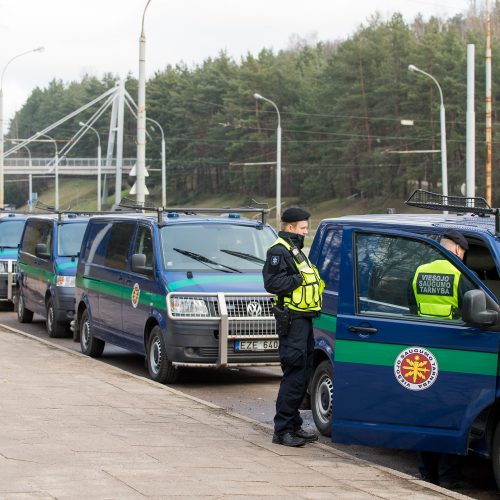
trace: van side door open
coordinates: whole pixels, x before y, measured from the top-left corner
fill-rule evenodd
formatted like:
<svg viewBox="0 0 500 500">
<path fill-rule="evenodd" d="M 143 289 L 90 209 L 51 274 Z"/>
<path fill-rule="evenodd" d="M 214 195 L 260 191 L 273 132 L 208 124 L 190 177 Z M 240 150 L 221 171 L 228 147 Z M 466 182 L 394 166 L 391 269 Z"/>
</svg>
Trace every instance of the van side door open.
<svg viewBox="0 0 500 500">
<path fill-rule="evenodd" d="M 409 308 L 412 283 L 416 268 L 422 264 L 439 258 L 448 260 L 462 273 L 460 279 L 466 279 L 472 288 L 481 289 L 479 279 L 435 242 L 399 231 L 383 230 L 371 231 L 345 227 L 343 233 L 338 310 L 334 359 L 333 415 L 332 440 L 336 442 L 461 454 L 467 453 L 469 430 L 474 418 L 495 401 L 498 368 L 499 328 L 481 328 L 465 324 L 459 316 L 455 319 L 420 315 Z M 488 296 L 489 305 L 496 306 Z"/>
</svg>

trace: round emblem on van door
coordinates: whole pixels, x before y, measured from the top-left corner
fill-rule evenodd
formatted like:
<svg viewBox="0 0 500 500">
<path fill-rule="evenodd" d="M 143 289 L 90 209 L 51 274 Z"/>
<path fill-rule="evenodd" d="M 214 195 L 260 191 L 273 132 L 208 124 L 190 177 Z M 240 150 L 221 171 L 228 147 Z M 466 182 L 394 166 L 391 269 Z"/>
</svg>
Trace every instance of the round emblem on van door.
<svg viewBox="0 0 500 500">
<path fill-rule="evenodd" d="M 394 374 L 398 382 L 405 388 L 412 391 L 418 391 L 428 389 L 437 379 L 439 370 L 437 360 L 432 352 L 422 347 L 415 346 L 407 348 L 399 353 L 394 364 Z"/>
<path fill-rule="evenodd" d="M 132 305 L 135 309 L 138 306 L 139 302 L 140 292 L 140 288 L 138 283 L 135 283 L 133 288 L 131 298 Z"/>
<path fill-rule="evenodd" d="M 260 316 L 262 313 L 262 306 L 257 302 L 249 302 L 247 305 L 247 312 L 248 316 Z"/>
</svg>

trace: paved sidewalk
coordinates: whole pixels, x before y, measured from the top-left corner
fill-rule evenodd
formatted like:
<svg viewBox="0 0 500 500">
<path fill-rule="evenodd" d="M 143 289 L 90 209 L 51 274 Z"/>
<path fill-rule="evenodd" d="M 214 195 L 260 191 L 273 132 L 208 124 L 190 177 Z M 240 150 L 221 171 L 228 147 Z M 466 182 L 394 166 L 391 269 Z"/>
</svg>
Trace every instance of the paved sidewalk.
<svg viewBox="0 0 500 500">
<path fill-rule="evenodd" d="M 323 445 L 315 444 L 296 449 L 271 444 L 270 428 L 176 391 L 28 335 L 0 328 L 0 499 L 104 498 L 108 499 L 192 497 L 215 498 L 334 498 L 342 499 L 389 498 L 394 499 L 461 498 L 465 497 L 379 466 L 375 466 Z"/>
</svg>

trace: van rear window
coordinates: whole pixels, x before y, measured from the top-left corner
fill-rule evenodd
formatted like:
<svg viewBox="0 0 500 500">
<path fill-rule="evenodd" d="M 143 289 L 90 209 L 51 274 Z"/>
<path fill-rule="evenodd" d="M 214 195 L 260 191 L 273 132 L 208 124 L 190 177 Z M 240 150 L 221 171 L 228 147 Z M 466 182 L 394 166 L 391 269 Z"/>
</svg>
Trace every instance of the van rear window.
<svg viewBox="0 0 500 500">
<path fill-rule="evenodd" d="M 85 221 L 80 223 L 71 223 L 61 224 L 59 228 L 58 239 L 58 256 L 76 256 L 80 250 L 82 241 L 88 222 Z"/>
</svg>

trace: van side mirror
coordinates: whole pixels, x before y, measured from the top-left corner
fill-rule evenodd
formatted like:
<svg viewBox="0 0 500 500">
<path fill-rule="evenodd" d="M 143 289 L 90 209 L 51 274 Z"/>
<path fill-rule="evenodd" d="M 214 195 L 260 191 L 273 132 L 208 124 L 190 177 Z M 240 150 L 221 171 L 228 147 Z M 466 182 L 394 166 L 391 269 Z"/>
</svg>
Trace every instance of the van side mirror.
<svg viewBox="0 0 500 500">
<path fill-rule="evenodd" d="M 480 326 L 490 326 L 495 324 L 498 320 L 498 312 L 496 311 L 487 309 L 486 296 L 485 291 L 477 289 L 475 290 L 471 290 L 465 293 L 463 298 L 462 317 L 464 322 Z"/>
<path fill-rule="evenodd" d="M 154 269 L 150 266 L 146 266 L 146 255 L 141 253 L 137 254 L 133 254 L 131 258 L 131 267 L 132 271 L 142 274 L 151 275 Z"/>
<path fill-rule="evenodd" d="M 50 255 L 47 251 L 47 245 L 43 243 L 38 243 L 35 248 L 35 256 L 39 258 L 46 259 L 46 260 L 50 259 Z"/>
</svg>

